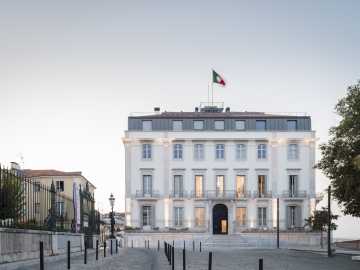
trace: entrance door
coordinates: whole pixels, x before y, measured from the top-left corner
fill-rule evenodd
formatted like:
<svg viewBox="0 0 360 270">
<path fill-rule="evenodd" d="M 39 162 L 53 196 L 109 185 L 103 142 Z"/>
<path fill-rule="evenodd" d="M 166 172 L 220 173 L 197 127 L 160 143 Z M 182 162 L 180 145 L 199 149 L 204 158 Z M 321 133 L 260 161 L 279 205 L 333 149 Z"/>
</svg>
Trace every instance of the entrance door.
<svg viewBox="0 0 360 270">
<path fill-rule="evenodd" d="M 228 211 L 227 207 L 223 204 L 218 204 L 213 207 L 213 234 L 228 234 Z"/>
</svg>

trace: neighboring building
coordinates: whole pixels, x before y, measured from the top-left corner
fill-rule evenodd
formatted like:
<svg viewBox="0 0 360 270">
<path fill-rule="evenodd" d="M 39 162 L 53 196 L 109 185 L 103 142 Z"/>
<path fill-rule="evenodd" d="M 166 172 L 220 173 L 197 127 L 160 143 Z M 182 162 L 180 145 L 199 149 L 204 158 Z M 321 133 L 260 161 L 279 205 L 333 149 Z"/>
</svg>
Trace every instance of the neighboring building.
<svg viewBox="0 0 360 270">
<path fill-rule="evenodd" d="M 125 147 L 125 213 L 126 225 L 140 228 L 144 230 L 172 228 L 198 230 L 206 230 L 214 234 L 241 232 L 250 228 L 272 229 L 276 226 L 277 198 L 280 198 L 280 225 L 280 229 L 285 229 L 303 226 L 303 221 L 315 209 L 317 201 L 315 190 L 315 147 L 317 139 L 311 125 L 311 118 L 304 113 L 300 114 L 251 112 L 232 112 L 229 107 L 223 112 L 223 104 L 196 107 L 194 112 L 160 112 L 160 108 L 155 108 L 154 113 L 131 114 L 128 118 L 128 129 L 122 139 Z"/>
</svg>

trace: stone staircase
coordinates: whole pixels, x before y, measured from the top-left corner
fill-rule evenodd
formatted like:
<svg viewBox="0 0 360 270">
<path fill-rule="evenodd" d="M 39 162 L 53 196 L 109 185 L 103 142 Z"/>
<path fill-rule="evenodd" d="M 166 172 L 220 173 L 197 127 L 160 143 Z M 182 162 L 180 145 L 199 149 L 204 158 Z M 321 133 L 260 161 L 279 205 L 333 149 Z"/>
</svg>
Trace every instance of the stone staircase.
<svg viewBox="0 0 360 270">
<path fill-rule="evenodd" d="M 202 246 L 207 247 L 228 248 L 249 248 L 254 247 L 254 245 L 248 242 L 241 236 L 237 234 L 232 234 L 234 235 L 213 235 L 208 238 L 203 244 L 202 242 Z"/>
</svg>

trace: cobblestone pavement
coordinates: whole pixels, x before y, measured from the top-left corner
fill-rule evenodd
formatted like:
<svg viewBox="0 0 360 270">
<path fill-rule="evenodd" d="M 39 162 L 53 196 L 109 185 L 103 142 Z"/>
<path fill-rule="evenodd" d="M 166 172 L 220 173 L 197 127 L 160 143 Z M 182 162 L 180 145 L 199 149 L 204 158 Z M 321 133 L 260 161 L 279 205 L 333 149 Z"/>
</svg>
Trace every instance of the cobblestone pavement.
<svg viewBox="0 0 360 270">
<path fill-rule="evenodd" d="M 225 269 L 259 269 L 259 259 L 262 258 L 264 269 L 314 269 L 318 270 L 327 269 L 360 269 L 360 262 L 351 260 L 351 256 L 347 255 L 336 255 L 332 258 L 325 257 L 325 253 L 316 253 L 309 251 L 299 251 L 283 249 L 245 250 L 223 249 L 212 250 L 212 269 L 216 270 Z M 87 263 L 85 266 L 83 256 L 79 256 L 71 258 L 71 269 L 86 269 L 107 270 L 111 269 L 130 270 L 160 270 L 171 269 L 163 250 L 139 248 L 133 249 L 128 248 L 124 249 L 120 249 L 119 253 L 111 255 L 109 253 L 105 259 L 103 253 L 99 252 L 99 260 L 95 261 L 95 253 L 88 254 Z M 188 250 L 186 253 L 186 269 L 191 270 L 208 270 L 209 249 L 203 252 Z M 45 262 L 45 270 L 54 270 L 67 269 L 67 259 L 63 259 L 50 262 Z M 182 249 L 179 248 L 175 250 L 175 269 L 183 269 L 182 262 Z M 21 268 L 19 269 L 39 269 L 39 265 L 34 265 Z"/>
</svg>

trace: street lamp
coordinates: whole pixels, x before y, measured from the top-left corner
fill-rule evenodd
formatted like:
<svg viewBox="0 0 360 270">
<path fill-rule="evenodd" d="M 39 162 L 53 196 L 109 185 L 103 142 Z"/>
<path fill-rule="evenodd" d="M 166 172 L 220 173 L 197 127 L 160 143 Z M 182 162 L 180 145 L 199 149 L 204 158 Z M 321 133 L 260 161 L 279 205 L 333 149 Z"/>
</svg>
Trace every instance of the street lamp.
<svg viewBox="0 0 360 270">
<path fill-rule="evenodd" d="M 112 192 L 109 199 L 109 201 L 111 206 L 112 212 L 110 213 L 111 229 L 111 234 L 110 239 L 115 239 L 114 232 L 114 228 L 115 222 L 113 209 L 115 201 L 115 199 L 113 195 L 112 196 Z"/>
</svg>

